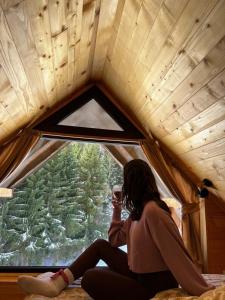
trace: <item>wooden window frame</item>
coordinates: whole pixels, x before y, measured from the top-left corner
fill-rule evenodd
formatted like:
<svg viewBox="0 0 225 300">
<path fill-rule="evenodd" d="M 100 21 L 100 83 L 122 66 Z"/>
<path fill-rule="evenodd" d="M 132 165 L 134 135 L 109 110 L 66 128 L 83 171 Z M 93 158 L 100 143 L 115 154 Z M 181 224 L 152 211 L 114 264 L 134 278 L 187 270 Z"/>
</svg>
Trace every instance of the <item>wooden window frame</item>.
<svg viewBox="0 0 225 300">
<path fill-rule="evenodd" d="M 41 131 L 43 137 L 50 138 L 65 139 L 83 141 L 105 142 L 128 144 L 138 144 L 144 139 L 144 135 L 130 122 L 110 100 L 98 87 L 94 85 L 82 94 L 74 99 L 63 107 L 54 113 L 46 119 L 34 127 L 34 129 Z M 94 99 L 108 114 L 124 131 L 91 128 L 60 125 L 58 123 L 67 117 L 90 101 Z"/>
<path fill-rule="evenodd" d="M 42 138 L 64 140 L 71 140 L 102 143 L 127 145 L 125 144 L 134 145 L 140 145 L 140 142 L 145 139 L 143 134 L 131 123 L 109 99 L 97 86 L 93 86 L 57 111 L 34 127 L 35 130 L 39 130 L 42 134 Z M 123 130 L 123 131 L 90 128 L 58 125 L 59 122 L 87 103 L 92 100 L 93 98 L 109 115 Z M 61 268 L 65 268 L 65 266 L 0 266 L 0 273 L 40 273 L 50 271 L 54 272 Z"/>
</svg>

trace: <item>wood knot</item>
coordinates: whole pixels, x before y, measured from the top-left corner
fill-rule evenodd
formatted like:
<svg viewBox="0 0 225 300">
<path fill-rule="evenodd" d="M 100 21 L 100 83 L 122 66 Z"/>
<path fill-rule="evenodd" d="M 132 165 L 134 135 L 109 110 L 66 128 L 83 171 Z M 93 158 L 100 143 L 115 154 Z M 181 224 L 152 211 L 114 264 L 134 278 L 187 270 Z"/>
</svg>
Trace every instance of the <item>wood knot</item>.
<svg viewBox="0 0 225 300">
<path fill-rule="evenodd" d="M 66 26 L 64 25 L 62 25 L 61 32 L 65 31 L 66 30 Z"/>
<path fill-rule="evenodd" d="M 180 56 L 180 54 L 184 54 L 186 52 L 185 49 L 181 49 L 178 53 Z"/>
<path fill-rule="evenodd" d="M 100 13 L 100 8 L 96 9 L 95 15 L 98 16 Z"/>
<path fill-rule="evenodd" d="M 63 68 L 67 63 L 68 62 L 64 62 L 64 63 L 60 65 L 60 68 Z"/>
<path fill-rule="evenodd" d="M 209 61 L 206 57 L 204 58 L 203 59 L 204 64 L 205 62 L 205 65 L 209 65 Z"/>
</svg>

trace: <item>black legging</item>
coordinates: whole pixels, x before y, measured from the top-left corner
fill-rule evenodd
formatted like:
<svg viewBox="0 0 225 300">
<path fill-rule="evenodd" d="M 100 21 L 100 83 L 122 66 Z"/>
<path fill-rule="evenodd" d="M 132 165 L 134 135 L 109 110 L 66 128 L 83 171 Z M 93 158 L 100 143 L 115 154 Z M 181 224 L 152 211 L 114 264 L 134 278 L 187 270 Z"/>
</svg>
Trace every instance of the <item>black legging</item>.
<svg viewBox="0 0 225 300">
<path fill-rule="evenodd" d="M 127 258 L 127 254 L 123 251 L 110 245 L 110 243 L 102 239 L 97 240 L 80 255 L 77 260 L 70 265 L 69 268 L 73 274 L 75 279 L 77 279 L 83 276 L 81 283 L 82 288 L 93 298 L 96 300 L 148 300 L 154 296 L 157 292 L 168 289 L 178 287 L 177 283 L 170 271 L 166 271 L 154 273 L 137 274 L 129 270 Z M 108 268 L 104 267 L 96 267 L 97 263 L 101 258 L 108 266 Z"/>
</svg>

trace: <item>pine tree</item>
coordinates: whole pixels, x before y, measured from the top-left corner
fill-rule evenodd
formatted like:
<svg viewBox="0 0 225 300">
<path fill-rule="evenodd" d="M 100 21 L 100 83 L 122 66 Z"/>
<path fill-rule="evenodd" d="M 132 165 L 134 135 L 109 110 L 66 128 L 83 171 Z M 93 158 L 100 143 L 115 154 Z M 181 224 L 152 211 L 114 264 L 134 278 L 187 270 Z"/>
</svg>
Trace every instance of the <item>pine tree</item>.
<svg viewBox="0 0 225 300">
<path fill-rule="evenodd" d="M 107 185 L 104 166 L 103 161 L 103 154 L 99 146 L 95 144 L 85 145 L 81 154 L 80 161 L 81 180 L 83 185 L 81 194 L 82 208 L 85 214 L 86 233 L 85 237 L 86 239 L 86 243 L 89 244 L 96 238 L 101 236 L 101 232 L 99 230 L 99 225 L 101 221 L 98 216 L 99 211 L 106 196 L 107 192 Z"/>
<path fill-rule="evenodd" d="M 83 248 L 85 248 L 96 238 L 106 238 L 108 226 L 111 219 L 111 189 L 114 184 L 120 184 L 122 181 L 122 170 L 107 152 L 101 146 L 94 144 L 71 143 L 62 149 L 44 164 L 40 169 L 29 176 L 15 191 L 14 198 L 1 205 L 0 210 L 1 213 L 0 220 L 1 237 L 0 242 L 0 260 L 2 264 L 21 265 L 40 265 L 47 260 L 49 264 L 60 264 L 65 261 L 69 254 L 76 252 L 75 256 L 79 254 Z"/>
</svg>

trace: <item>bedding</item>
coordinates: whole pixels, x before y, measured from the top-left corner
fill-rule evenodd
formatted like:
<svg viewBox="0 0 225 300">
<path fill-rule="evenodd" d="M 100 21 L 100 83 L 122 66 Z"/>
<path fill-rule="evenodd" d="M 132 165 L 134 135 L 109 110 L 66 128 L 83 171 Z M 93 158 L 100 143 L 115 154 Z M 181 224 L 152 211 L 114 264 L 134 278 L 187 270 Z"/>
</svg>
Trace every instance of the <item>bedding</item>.
<svg viewBox="0 0 225 300">
<path fill-rule="evenodd" d="M 221 285 L 223 286 L 219 286 L 215 289 L 207 292 L 198 297 L 199 296 L 191 296 L 181 289 L 174 289 L 161 292 L 156 294 L 154 298 L 150 299 L 153 300 L 199 300 L 225 300 L 225 285 Z"/>
<path fill-rule="evenodd" d="M 78 287 L 72 287 L 65 289 L 59 296 L 51 298 L 37 295 L 31 295 L 27 296 L 24 300 L 62 300 L 93 300 L 82 288 Z"/>
<path fill-rule="evenodd" d="M 203 276 L 207 282 L 216 286 L 216 289 L 207 292 L 201 295 L 200 297 L 188 295 L 185 291 L 180 288 L 167 290 L 156 294 L 151 300 L 205 300 L 225 300 L 225 275 L 221 274 L 203 274 Z M 62 292 L 58 297 L 50 298 L 37 295 L 31 295 L 27 296 L 24 300 L 51 300 L 49 299 L 56 300 L 93 300 L 80 286 L 80 282 L 78 279 L 73 286 L 71 286 Z"/>
</svg>

